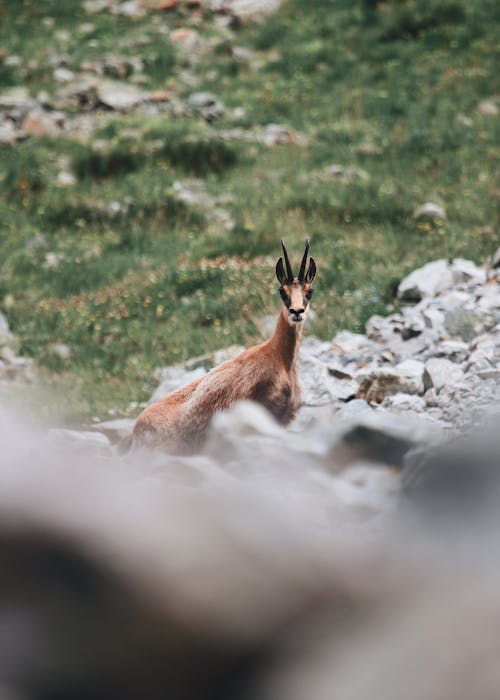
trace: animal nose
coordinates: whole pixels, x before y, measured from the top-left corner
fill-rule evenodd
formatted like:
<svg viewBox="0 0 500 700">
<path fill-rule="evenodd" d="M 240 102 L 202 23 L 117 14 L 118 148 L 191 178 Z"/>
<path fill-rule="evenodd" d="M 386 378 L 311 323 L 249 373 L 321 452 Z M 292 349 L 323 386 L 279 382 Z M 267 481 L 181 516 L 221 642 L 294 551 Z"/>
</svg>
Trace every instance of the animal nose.
<svg viewBox="0 0 500 700">
<path fill-rule="evenodd" d="M 304 308 L 299 309 L 289 308 L 289 313 L 296 316 L 299 316 L 303 314 L 305 310 Z"/>
</svg>

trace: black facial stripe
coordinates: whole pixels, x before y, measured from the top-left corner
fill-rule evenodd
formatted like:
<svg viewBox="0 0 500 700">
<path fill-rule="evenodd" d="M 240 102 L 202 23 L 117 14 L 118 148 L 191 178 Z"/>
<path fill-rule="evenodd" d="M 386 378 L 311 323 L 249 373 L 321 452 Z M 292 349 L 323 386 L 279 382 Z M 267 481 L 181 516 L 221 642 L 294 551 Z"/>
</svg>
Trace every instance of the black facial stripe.
<svg viewBox="0 0 500 700">
<path fill-rule="evenodd" d="M 287 308 L 289 307 L 291 303 L 291 299 L 290 298 L 286 293 L 283 288 L 280 288 L 279 291 L 281 297 Z"/>
</svg>

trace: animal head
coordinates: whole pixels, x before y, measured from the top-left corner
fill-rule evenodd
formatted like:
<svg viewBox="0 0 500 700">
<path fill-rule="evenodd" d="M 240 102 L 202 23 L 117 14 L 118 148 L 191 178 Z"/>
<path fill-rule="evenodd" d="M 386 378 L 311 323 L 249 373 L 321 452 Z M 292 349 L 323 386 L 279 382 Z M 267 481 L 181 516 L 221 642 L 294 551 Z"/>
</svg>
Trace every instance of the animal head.
<svg viewBox="0 0 500 700">
<path fill-rule="evenodd" d="M 310 240 L 307 238 L 304 253 L 300 267 L 298 277 L 294 276 L 283 240 L 281 240 L 281 244 L 283 251 L 283 257 L 280 257 L 276 265 L 276 275 L 280 285 L 279 292 L 283 301 L 284 306 L 287 311 L 286 318 L 291 325 L 302 322 L 307 314 L 313 291 L 312 283 L 316 275 L 316 264 L 312 257 L 309 258 L 309 264 L 306 271 L 308 253 Z"/>
</svg>

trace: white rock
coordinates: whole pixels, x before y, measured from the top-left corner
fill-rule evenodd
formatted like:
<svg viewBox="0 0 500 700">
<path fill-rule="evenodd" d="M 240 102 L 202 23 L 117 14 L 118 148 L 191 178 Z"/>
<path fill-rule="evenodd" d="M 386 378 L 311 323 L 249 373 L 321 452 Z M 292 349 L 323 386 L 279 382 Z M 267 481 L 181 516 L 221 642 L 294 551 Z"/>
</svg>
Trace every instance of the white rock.
<svg viewBox="0 0 500 700">
<path fill-rule="evenodd" d="M 62 67 L 58 67 L 53 72 L 53 78 L 58 82 L 64 83 L 72 81 L 75 77 L 75 73 L 69 69 Z"/>
<path fill-rule="evenodd" d="M 283 3 L 283 0 L 225 0 L 223 4 L 225 9 L 242 21 L 253 20 L 257 20 L 268 16 L 277 12 Z"/>
<path fill-rule="evenodd" d="M 397 296 L 403 301 L 418 301 L 425 297 L 434 297 L 440 292 L 451 287 L 454 282 L 453 274 L 448 263 L 445 259 L 441 259 L 429 263 L 411 273 L 399 284 Z"/>
<path fill-rule="evenodd" d="M 479 103 L 478 107 L 478 111 L 483 115 L 488 116 L 497 116 L 499 113 L 499 109 L 493 100 L 484 100 Z"/>
<path fill-rule="evenodd" d="M 399 393 L 386 397 L 383 402 L 383 407 L 390 409 L 395 412 L 401 412 L 410 411 L 421 412 L 425 410 L 426 405 L 426 401 L 423 397 L 416 395 L 412 395 L 405 393 Z"/>
<path fill-rule="evenodd" d="M 61 359 L 66 360 L 71 358 L 73 354 L 72 349 L 67 345 L 63 343 L 55 343 L 50 346 L 51 351 Z"/>
<path fill-rule="evenodd" d="M 95 424 L 92 428 L 103 434 L 114 444 L 131 433 L 135 423 L 135 419 L 122 418 L 106 421 Z"/>
<path fill-rule="evenodd" d="M 174 391 L 183 387 L 203 377 L 207 374 L 207 370 L 203 367 L 198 367 L 192 370 L 187 370 L 181 365 L 174 365 L 174 366 L 162 368 L 154 373 L 156 376 L 161 378 L 161 383 L 156 389 L 148 403 L 150 404 Z"/>
<path fill-rule="evenodd" d="M 106 455 L 111 454 L 111 449 L 110 442 L 107 436 L 99 432 L 70 430 L 66 429 L 49 429 L 48 434 L 49 442 L 59 448 L 69 448 L 75 450 L 76 452 L 85 451 L 97 452 Z"/>
<path fill-rule="evenodd" d="M 445 358 L 430 358 L 425 365 L 426 375 L 431 384 L 437 391 L 441 390 L 444 386 L 449 387 L 453 387 L 460 384 L 464 378 L 464 373 L 460 366 Z"/>
<path fill-rule="evenodd" d="M 17 141 L 24 137 L 24 133 L 16 128 L 13 122 L 9 121 L 4 121 L 0 126 L 0 144 L 13 144 Z"/>
<path fill-rule="evenodd" d="M 9 338 L 10 338 L 10 330 L 8 322 L 4 314 L 0 311 L 0 345 L 4 339 Z"/>
<path fill-rule="evenodd" d="M 469 354 L 469 345 L 463 341 L 447 340 L 439 343 L 435 348 L 432 355 L 438 357 L 443 356 L 454 362 L 461 362 L 465 361 Z"/>
<path fill-rule="evenodd" d="M 24 87 L 14 87 L 0 93 L 0 108 L 12 108 L 24 110 L 36 107 L 36 101 L 29 95 L 28 90 Z"/>
<path fill-rule="evenodd" d="M 400 363 L 395 367 L 395 371 L 401 376 L 402 380 L 401 384 L 405 387 L 406 393 L 413 394 L 424 394 L 424 378 L 425 364 L 419 360 L 407 359 Z"/>
<path fill-rule="evenodd" d="M 459 258 L 457 258 L 452 261 L 451 270 L 455 284 L 459 284 L 463 282 L 473 282 L 477 284 L 484 284 L 487 278 L 487 274 L 485 270 L 477 266 L 473 261 Z"/>
<path fill-rule="evenodd" d="M 358 389 L 358 383 L 350 377 L 342 378 L 337 377 L 329 371 L 328 366 L 322 362 L 312 359 L 301 358 L 299 362 L 299 378 L 302 389 L 302 393 L 303 403 L 308 406 L 320 406 L 340 400 L 344 401 L 349 398 L 354 396 Z"/>
<path fill-rule="evenodd" d="M 433 218 L 440 219 L 444 221 L 446 220 L 446 213 L 443 207 L 435 203 L 431 202 L 427 202 L 422 205 L 416 208 L 413 214 L 413 218 L 418 220 L 424 218 Z"/>
<path fill-rule="evenodd" d="M 68 186 L 72 186 L 76 184 L 77 180 L 74 174 L 70 172 L 66 171 L 60 171 L 57 176 L 57 180 L 58 184 L 65 187 Z"/>
<path fill-rule="evenodd" d="M 98 83 L 96 91 L 98 97 L 101 102 L 112 109 L 119 111 L 126 111 L 135 107 L 145 100 L 145 93 L 134 86 L 129 84 L 112 81 L 102 81 Z"/>
</svg>

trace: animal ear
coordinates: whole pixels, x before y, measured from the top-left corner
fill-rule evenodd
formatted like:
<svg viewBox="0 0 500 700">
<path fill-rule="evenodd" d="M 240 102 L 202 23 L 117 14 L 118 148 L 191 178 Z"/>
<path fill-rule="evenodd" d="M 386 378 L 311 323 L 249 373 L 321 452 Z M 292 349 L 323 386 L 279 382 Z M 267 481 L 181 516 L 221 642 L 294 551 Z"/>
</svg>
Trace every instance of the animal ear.
<svg viewBox="0 0 500 700">
<path fill-rule="evenodd" d="M 283 262 L 283 258 L 280 257 L 276 265 L 276 276 L 281 285 L 285 284 L 287 279 L 284 268 Z"/>
<path fill-rule="evenodd" d="M 306 280 L 310 283 L 312 283 L 316 275 L 316 264 L 313 258 L 311 256 L 308 269 L 306 276 Z"/>
</svg>

